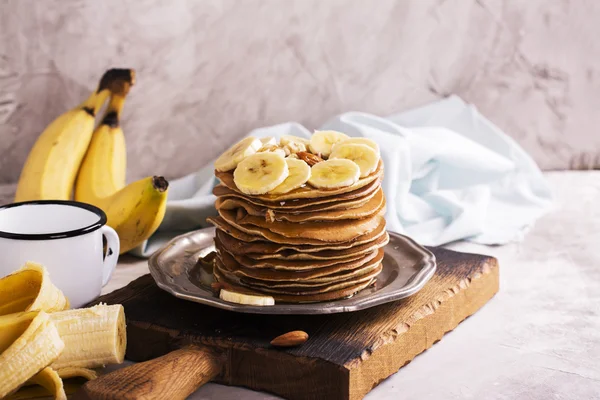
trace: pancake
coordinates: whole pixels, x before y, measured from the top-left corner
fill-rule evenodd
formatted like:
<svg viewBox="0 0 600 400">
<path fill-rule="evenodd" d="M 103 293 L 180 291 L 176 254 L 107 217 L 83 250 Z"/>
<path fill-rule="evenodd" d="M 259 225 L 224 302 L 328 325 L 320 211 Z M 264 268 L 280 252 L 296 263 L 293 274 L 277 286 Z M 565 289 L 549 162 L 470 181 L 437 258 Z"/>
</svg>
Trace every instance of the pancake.
<svg viewBox="0 0 600 400">
<path fill-rule="evenodd" d="M 321 302 L 341 299 L 350 297 L 362 290 L 364 290 L 375 282 L 375 279 L 338 290 L 314 295 L 271 294 L 268 294 L 256 289 L 250 290 L 234 282 L 229 280 L 221 274 L 219 270 L 216 267 L 214 274 L 216 281 L 224 283 L 230 290 L 259 295 L 268 295 L 273 297 L 276 302 L 289 303 L 308 303 Z"/>
<path fill-rule="evenodd" d="M 255 260 L 259 260 L 271 258 L 276 259 L 303 260 L 341 259 L 347 257 L 347 254 L 359 255 L 360 254 L 365 254 L 376 249 L 383 247 L 389 242 L 389 236 L 386 231 L 384 234 L 379 236 L 376 240 L 361 245 L 357 245 L 345 250 L 324 250 L 319 252 L 309 253 L 305 253 L 286 251 L 281 253 L 267 254 L 248 253 L 246 256 Z"/>
<path fill-rule="evenodd" d="M 328 276 L 318 277 L 297 281 L 268 281 L 247 277 L 240 277 L 240 284 L 245 284 L 250 285 L 254 288 L 262 289 L 265 288 L 283 292 L 291 290 L 297 293 L 300 291 L 313 291 L 321 293 L 331 290 L 336 290 L 342 288 L 341 283 L 345 287 L 365 281 L 368 277 L 372 277 L 380 272 L 382 266 L 381 259 L 366 264 L 360 268 L 347 271 L 342 271 Z"/>
<path fill-rule="evenodd" d="M 296 199 L 285 201 L 267 202 L 259 200 L 252 196 L 248 196 L 231 189 L 221 184 L 216 185 L 213 189 L 213 194 L 219 198 L 229 198 L 233 197 L 243 199 L 253 204 L 263 207 L 275 210 L 283 210 L 281 211 L 292 210 L 298 212 L 307 212 L 338 209 L 354 205 L 358 202 L 364 203 L 368 196 L 372 196 L 380 187 L 381 180 L 376 180 L 371 183 L 363 187 L 338 196 L 324 197 L 313 199 Z"/>
<path fill-rule="evenodd" d="M 335 196 L 356 190 L 365 186 L 380 178 L 383 173 L 383 164 L 381 160 L 376 170 L 368 176 L 360 179 L 352 185 L 334 189 L 319 189 L 307 185 L 283 194 L 276 195 L 274 194 L 256 195 L 252 197 L 262 201 L 279 202 L 288 200 L 326 197 Z M 234 182 L 233 172 L 223 172 L 215 171 L 215 175 L 224 185 L 233 190 L 241 193 Z"/>
<path fill-rule="evenodd" d="M 347 242 L 367 233 L 377 228 L 380 224 L 385 222 L 382 216 L 378 213 L 371 217 L 358 220 L 347 220 L 331 222 L 307 222 L 301 224 L 275 221 L 273 222 L 267 222 L 264 218 L 246 215 L 241 218 L 236 218 L 236 213 L 232 211 L 223 209 L 217 211 L 221 217 L 232 226 L 248 234 L 261 236 L 266 239 L 278 243 L 292 243 L 291 240 L 310 240 L 320 242 Z M 379 213 L 383 214 L 382 209 Z"/>
<path fill-rule="evenodd" d="M 221 242 L 216 239 L 216 247 L 221 253 L 221 259 L 226 266 L 232 265 L 241 265 L 245 267 L 256 269 L 281 270 L 287 270 L 296 271 L 318 269 L 331 266 L 342 263 L 350 263 L 349 268 L 355 268 L 361 265 L 355 261 L 364 258 L 365 254 L 349 254 L 345 257 L 337 259 L 307 260 L 267 259 L 258 260 L 250 258 L 246 256 L 237 256 L 228 252 Z M 225 260 L 230 256 L 232 260 Z"/>
<path fill-rule="evenodd" d="M 309 282 L 329 282 L 335 280 L 348 278 L 359 275 L 366 272 L 370 268 L 374 268 L 374 264 L 371 260 L 377 260 L 381 261 L 383 257 L 383 250 L 375 250 L 368 254 L 353 262 L 347 263 L 343 263 L 317 269 L 300 271 L 255 269 L 241 265 L 238 260 L 227 254 L 223 254 L 221 261 L 224 268 L 240 278 L 244 277 L 255 279 L 262 281 L 275 281 L 294 282 L 298 281 Z"/>
<path fill-rule="evenodd" d="M 370 254 L 373 258 L 377 253 L 377 247 L 369 252 L 356 254 L 347 249 L 348 254 L 341 253 L 346 257 L 315 260 L 300 260 L 294 259 L 272 258 L 256 259 L 241 255 L 236 255 L 229 252 L 217 238 L 216 241 L 216 247 L 223 255 L 222 260 L 226 266 L 231 266 L 240 265 L 244 267 L 255 269 L 298 271 L 307 270 L 319 269 L 344 263 L 347 264 L 345 269 L 360 267 L 360 264 L 369 260 L 364 258 Z"/>
<path fill-rule="evenodd" d="M 337 244 L 326 244 L 322 246 L 302 245 L 291 245 L 281 244 L 259 240 L 249 242 L 238 239 L 246 234 L 232 227 L 228 227 L 230 234 L 220 228 L 216 230 L 216 236 L 230 253 L 237 255 L 247 255 L 255 259 L 274 257 L 275 258 L 296 258 L 297 255 L 306 255 L 308 260 L 310 255 L 314 254 L 314 259 L 323 258 L 336 258 L 337 254 L 344 254 L 338 251 L 350 249 L 355 253 L 364 250 L 365 246 L 382 246 L 388 243 L 389 237 L 384 229 L 386 224 L 381 224 L 377 229 L 350 242 Z"/>
<path fill-rule="evenodd" d="M 382 266 L 380 262 L 377 268 L 365 274 L 347 280 L 330 283 L 314 285 L 310 284 L 301 284 L 297 283 L 292 285 L 279 287 L 273 282 L 263 284 L 256 282 L 250 282 L 244 279 L 240 279 L 226 269 L 222 264 L 220 259 L 217 259 L 214 273 L 216 277 L 218 276 L 226 278 L 227 281 L 248 289 L 257 290 L 263 293 L 268 294 L 292 295 L 297 296 L 315 295 L 322 294 L 333 291 L 337 291 L 369 282 L 372 282 L 374 277 L 381 271 Z"/>
<path fill-rule="evenodd" d="M 360 219 L 368 217 L 385 207 L 385 198 L 381 187 L 368 202 L 357 208 L 347 209 L 296 214 L 284 213 L 255 205 L 239 198 L 218 198 L 215 203 L 216 209 L 231 210 L 235 210 L 242 207 L 249 215 L 264 218 L 267 222 L 269 217 L 275 221 L 292 222 L 325 221 L 331 221 L 353 219 Z"/>
</svg>

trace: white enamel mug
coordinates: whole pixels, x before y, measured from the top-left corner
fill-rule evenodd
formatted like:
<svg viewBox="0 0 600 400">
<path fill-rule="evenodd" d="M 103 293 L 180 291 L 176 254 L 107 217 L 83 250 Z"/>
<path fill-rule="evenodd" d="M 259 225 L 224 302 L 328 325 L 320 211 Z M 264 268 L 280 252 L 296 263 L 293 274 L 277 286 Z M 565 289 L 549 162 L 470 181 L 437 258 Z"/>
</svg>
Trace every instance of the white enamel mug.
<svg viewBox="0 0 600 400">
<path fill-rule="evenodd" d="M 0 207 L 0 277 L 6 276 L 19 268 L 29 261 L 41 264 L 49 271 L 51 281 L 61 290 L 69 300 L 72 308 L 80 307 L 100 296 L 101 289 L 109 280 L 117 263 L 119 252 L 119 239 L 117 234 L 112 228 L 105 226 L 107 219 L 105 213 L 100 209 L 88 204 L 71 201 L 46 200 L 15 203 Z M 103 235 L 107 242 L 107 254 L 103 254 Z"/>
</svg>

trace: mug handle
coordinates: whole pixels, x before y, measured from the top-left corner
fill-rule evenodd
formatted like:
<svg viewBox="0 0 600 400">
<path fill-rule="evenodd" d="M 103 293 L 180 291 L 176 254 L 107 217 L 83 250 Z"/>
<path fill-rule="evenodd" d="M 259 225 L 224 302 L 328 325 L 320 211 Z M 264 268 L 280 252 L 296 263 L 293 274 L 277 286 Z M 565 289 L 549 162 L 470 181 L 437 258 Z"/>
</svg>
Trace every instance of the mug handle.
<svg viewBox="0 0 600 400">
<path fill-rule="evenodd" d="M 104 259 L 103 266 L 103 277 L 102 286 L 104 287 L 108 282 L 111 277 L 114 270 L 117 264 L 118 259 L 120 251 L 120 243 L 118 235 L 115 230 L 105 225 L 100 228 L 101 234 L 106 238 L 107 244 L 107 252 Z"/>
</svg>

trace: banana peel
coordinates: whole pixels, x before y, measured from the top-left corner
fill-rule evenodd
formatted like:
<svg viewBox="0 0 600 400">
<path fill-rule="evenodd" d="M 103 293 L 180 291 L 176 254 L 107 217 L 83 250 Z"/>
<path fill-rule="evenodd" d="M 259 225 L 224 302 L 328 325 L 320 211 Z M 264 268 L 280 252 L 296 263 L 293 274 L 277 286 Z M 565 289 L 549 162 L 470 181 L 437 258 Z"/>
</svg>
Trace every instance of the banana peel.
<svg viewBox="0 0 600 400">
<path fill-rule="evenodd" d="M 20 399 L 52 396 L 56 399 L 66 399 L 66 394 L 75 392 L 82 382 L 97 378 L 97 373 L 90 369 L 108 364 L 123 362 L 126 346 L 126 329 L 123 305 L 112 305 L 100 304 L 89 308 L 68 310 L 68 301 L 63 294 L 50 280 L 47 270 L 39 264 L 27 263 L 24 267 L 0 280 L 0 398 Z"/>
<path fill-rule="evenodd" d="M 90 369 L 77 367 L 69 367 L 57 370 L 47 367 L 33 377 L 20 389 L 16 392 L 6 397 L 6 400 L 20 400 L 44 398 L 52 397 L 56 400 L 66 400 L 67 396 L 73 394 L 86 382 L 97 378 L 99 374 L 95 371 Z"/>
<path fill-rule="evenodd" d="M 12 274 L 0 279 L 0 316 L 19 312 L 43 310 L 49 312 L 61 311 L 69 308 L 69 304 L 68 300 L 64 295 L 51 281 L 47 270 L 41 265 L 27 261 L 26 265 Z"/>
<path fill-rule="evenodd" d="M 8 400 L 20 400 L 40 398 L 51 396 L 56 400 L 67 400 L 67 399 L 62 380 L 56 371 L 49 367 L 46 367 L 27 381 L 25 385 L 15 393 L 5 398 Z"/>
<path fill-rule="evenodd" d="M 42 311 L 29 312 L 12 314 L 0 317 L 0 399 L 14 392 L 40 371 L 57 359 L 64 348 L 64 343 L 61 339 L 55 326 L 51 321 L 49 315 Z"/>
</svg>

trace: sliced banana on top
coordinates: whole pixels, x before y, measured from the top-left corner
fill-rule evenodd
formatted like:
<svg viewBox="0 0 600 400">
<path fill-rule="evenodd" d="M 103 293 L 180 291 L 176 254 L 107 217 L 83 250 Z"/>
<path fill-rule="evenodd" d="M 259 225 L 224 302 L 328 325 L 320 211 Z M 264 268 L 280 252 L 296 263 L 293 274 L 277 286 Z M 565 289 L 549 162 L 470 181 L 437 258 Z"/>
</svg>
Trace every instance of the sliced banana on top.
<svg viewBox="0 0 600 400">
<path fill-rule="evenodd" d="M 216 170 L 222 172 L 229 171 L 235 169 L 240 162 L 245 158 L 257 152 L 263 145 L 260 139 L 253 137 L 248 137 L 243 139 L 232 146 L 219 157 L 217 159 L 214 164 Z"/>
<path fill-rule="evenodd" d="M 287 178 L 278 186 L 269 193 L 280 194 L 287 193 L 305 184 L 309 179 L 311 175 L 311 169 L 307 163 L 301 160 L 292 158 L 286 158 L 285 160 L 288 166 L 289 174 Z"/>
<path fill-rule="evenodd" d="M 332 189 L 349 186 L 357 182 L 360 176 L 360 167 L 354 162 L 347 159 L 330 159 L 318 163 L 312 166 L 310 179 L 308 180 L 309 184 L 317 188 Z"/>
<path fill-rule="evenodd" d="M 351 160 L 359 166 L 360 170 L 360 177 L 366 177 L 376 170 L 379 162 L 379 156 L 373 148 L 363 144 L 345 143 L 336 145 L 331 154 L 330 155 L 330 159 L 344 159 Z"/>
<path fill-rule="evenodd" d="M 276 146 L 277 144 L 277 142 L 275 138 L 273 137 L 262 137 L 264 138 L 260 138 L 260 140 L 262 144 L 263 148 L 265 146 Z"/>
<path fill-rule="evenodd" d="M 229 302 L 248 305 L 263 306 L 273 306 L 275 303 L 274 298 L 270 296 L 263 296 L 243 294 L 225 289 L 221 289 L 219 295 L 220 299 Z"/>
<path fill-rule="evenodd" d="M 333 146 L 334 150 L 336 146 L 338 146 L 342 144 L 363 144 L 368 146 L 374 149 L 379 157 L 380 153 L 380 149 L 377 143 L 371 139 L 364 137 L 352 137 L 350 138 L 342 141 Z"/>
<path fill-rule="evenodd" d="M 245 158 L 238 164 L 233 174 L 234 182 L 239 190 L 243 193 L 250 195 L 256 195 L 265 194 L 271 191 L 285 181 L 289 174 L 288 166 L 284 157 L 280 154 L 272 152 L 259 152 Z"/>
<path fill-rule="evenodd" d="M 291 135 L 282 135 L 280 138 L 280 145 L 284 146 L 290 144 L 303 144 L 307 148 L 310 144 L 310 140 L 305 138 L 300 137 Z"/>
<path fill-rule="evenodd" d="M 332 150 L 333 145 L 344 140 L 349 139 L 349 137 L 343 133 L 335 131 L 315 131 L 310 140 L 310 149 L 313 154 L 321 154 L 322 157 L 328 157 Z"/>
</svg>

